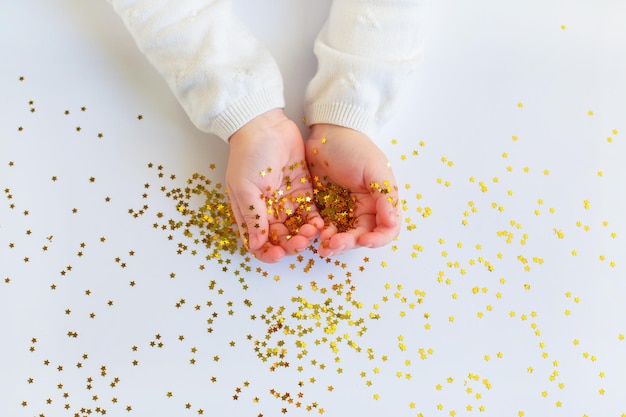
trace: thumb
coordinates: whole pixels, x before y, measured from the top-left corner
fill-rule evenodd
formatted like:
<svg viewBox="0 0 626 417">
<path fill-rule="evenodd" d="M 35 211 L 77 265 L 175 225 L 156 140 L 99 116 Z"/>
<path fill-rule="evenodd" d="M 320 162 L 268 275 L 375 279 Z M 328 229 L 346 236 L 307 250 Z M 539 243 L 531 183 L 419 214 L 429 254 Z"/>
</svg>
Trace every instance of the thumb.
<svg viewBox="0 0 626 417">
<path fill-rule="evenodd" d="M 369 180 L 369 190 L 370 196 L 375 200 L 376 218 L 376 228 L 389 228 L 393 229 L 399 226 L 400 221 L 399 198 L 398 186 L 388 163 L 387 163 L 382 170 L 380 165 L 377 170 L 366 176 Z M 382 181 L 375 181 L 374 178 L 387 178 Z"/>
<path fill-rule="evenodd" d="M 377 228 L 382 227 L 392 229 L 399 227 L 401 215 L 399 209 L 397 191 L 386 194 L 380 193 L 376 198 L 376 220 Z"/>
<path fill-rule="evenodd" d="M 263 247 L 268 240 L 269 230 L 269 226 L 264 201 L 261 197 L 261 192 L 255 187 L 248 187 L 231 191 L 231 205 L 240 230 L 245 244 L 249 250 L 253 252 Z"/>
</svg>

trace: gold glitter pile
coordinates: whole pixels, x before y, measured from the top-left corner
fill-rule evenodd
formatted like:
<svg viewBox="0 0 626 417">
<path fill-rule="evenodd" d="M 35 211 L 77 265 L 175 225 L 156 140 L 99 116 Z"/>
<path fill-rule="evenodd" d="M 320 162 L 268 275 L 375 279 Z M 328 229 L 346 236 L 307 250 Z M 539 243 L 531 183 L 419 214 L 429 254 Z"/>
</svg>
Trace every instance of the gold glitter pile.
<svg viewBox="0 0 626 417">
<path fill-rule="evenodd" d="M 323 219 L 325 224 L 334 224 L 337 228 L 338 232 L 345 232 L 354 228 L 356 224 L 356 220 L 354 216 L 355 197 L 351 195 L 350 190 L 331 183 L 325 177 L 323 182 L 316 178 L 314 184 L 315 203 Z"/>
</svg>

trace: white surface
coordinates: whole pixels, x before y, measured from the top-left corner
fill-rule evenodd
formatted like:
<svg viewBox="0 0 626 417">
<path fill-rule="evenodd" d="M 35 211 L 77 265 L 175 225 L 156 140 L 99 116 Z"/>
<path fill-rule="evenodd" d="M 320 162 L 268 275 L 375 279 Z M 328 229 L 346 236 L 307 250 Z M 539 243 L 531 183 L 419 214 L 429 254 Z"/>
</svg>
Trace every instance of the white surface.
<svg viewBox="0 0 626 417">
<path fill-rule="evenodd" d="M 206 250 L 178 232 L 155 230 L 152 223 L 179 218 L 175 203 L 158 189 L 182 187 L 195 171 L 222 182 L 228 148 L 221 140 L 197 133 L 154 70 L 145 61 L 106 2 L 28 0 L 0 4 L 4 57 L 0 70 L 0 314 L 0 408 L 4 416 L 70 416 L 106 411 L 107 415 L 208 415 L 267 416 L 319 414 L 322 408 L 326 415 L 461 416 L 623 416 L 626 410 L 626 260 L 625 186 L 626 124 L 626 6 L 622 1 L 433 2 L 426 58 L 414 83 L 408 86 L 401 108 L 377 140 L 394 166 L 406 204 L 404 229 L 392 247 L 351 252 L 328 264 L 311 252 L 273 266 L 250 261 L 249 273 L 240 265 L 245 259 L 234 255 L 225 274 L 216 260 L 205 261 Z M 331 3 L 282 1 L 258 2 L 240 0 L 235 3 L 245 21 L 274 53 L 285 75 L 288 115 L 300 120 L 302 94 L 316 67 L 310 45 Z M 268 328 L 260 319 L 268 307 L 283 308 L 284 324 L 313 329 L 303 337 L 272 332 L 268 347 L 283 341 L 289 367 L 272 370 L 255 355 L 253 340 L 264 340 Z M 363 316 L 366 333 L 341 318 L 335 334 L 328 335 L 310 319 L 298 321 L 290 315 L 299 309 L 293 296 L 351 310 L 355 321 Z M 362 303 L 360 310 L 331 288 L 346 281 L 346 272 L 352 273 L 353 299 Z M 269 390 L 291 393 L 293 404 L 275 397 Z M 307 355 L 298 360 L 297 340 L 306 342 Z M 135 219 L 127 211 L 146 205 L 146 214 Z M 360 353 L 345 345 L 346 334 L 361 347 Z M 337 355 L 327 345 L 340 337 Z M 159 334 L 164 347 L 150 347 Z M 309 258 L 316 262 L 307 273 L 303 272 Z M 157 165 L 163 165 L 164 178 L 158 178 Z M 189 249 L 178 256 L 179 242 Z M 508 244 L 502 230 L 514 235 Z"/>
</svg>

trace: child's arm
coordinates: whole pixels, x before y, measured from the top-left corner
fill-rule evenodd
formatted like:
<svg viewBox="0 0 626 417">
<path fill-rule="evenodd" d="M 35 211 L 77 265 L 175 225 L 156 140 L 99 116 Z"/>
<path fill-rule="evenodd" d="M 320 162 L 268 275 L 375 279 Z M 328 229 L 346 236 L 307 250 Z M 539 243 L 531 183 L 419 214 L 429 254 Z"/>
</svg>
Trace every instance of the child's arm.
<svg viewBox="0 0 626 417">
<path fill-rule="evenodd" d="M 306 97 L 306 115 L 308 125 L 327 123 L 351 128 L 372 137 L 376 136 L 378 128 L 391 116 L 398 94 L 410 75 L 414 73 L 422 58 L 423 31 L 427 0 L 334 0 L 328 19 L 315 41 L 315 52 L 318 59 L 318 71 L 308 87 Z"/>
<path fill-rule="evenodd" d="M 200 130 L 215 134 L 225 140 L 252 119 L 272 109 L 284 107 L 283 86 L 280 71 L 271 55 L 246 29 L 233 12 L 231 0 L 109 0 L 124 22 L 140 49 L 164 78 L 192 121 Z"/>
<path fill-rule="evenodd" d="M 332 256 L 359 246 L 378 247 L 387 244 L 398 235 L 401 223 L 398 202 L 398 187 L 389 163 L 383 152 L 372 141 L 379 127 L 391 116 L 400 89 L 419 64 L 422 52 L 421 47 L 426 5 L 424 0 L 334 0 L 328 20 L 315 41 L 315 50 L 318 60 L 318 72 L 308 86 L 305 106 L 307 121 L 311 128 L 311 134 L 306 144 L 306 154 L 312 175 L 349 189 L 355 201 L 356 228 L 342 233 L 333 225 L 326 225 L 320 235 L 321 241 L 319 252 L 322 256 Z"/>
<path fill-rule="evenodd" d="M 297 203 L 291 203 L 303 195 L 313 195 L 310 181 L 298 182 L 296 186 L 285 186 L 289 179 L 283 173 L 282 168 L 296 165 L 301 168 L 298 172 L 305 179 L 308 173 L 304 160 L 304 149 L 302 137 L 296 125 L 285 117 L 282 108 L 284 104 L 282 79 L 278 67 L 268 51 L 253 38 L 234 15 L 230 0 L 110 0 L 135 40 L 139 48 L 163 76 L 193 122 L 200 130 L 217 135 L 231 144 L 226 178 L 231 207 L 243 240 L 250 252 L 264 262 L 276 262 L 286 255 L 303 251 L 323 224 L 313 205 L 296 229 L 290 223 L 288 210 L 294 210 Z M 280 197 L 291 202 L 281 213 L 268 214 L 264 197 L 280 190 L 286 191 Z"/>
</svg>

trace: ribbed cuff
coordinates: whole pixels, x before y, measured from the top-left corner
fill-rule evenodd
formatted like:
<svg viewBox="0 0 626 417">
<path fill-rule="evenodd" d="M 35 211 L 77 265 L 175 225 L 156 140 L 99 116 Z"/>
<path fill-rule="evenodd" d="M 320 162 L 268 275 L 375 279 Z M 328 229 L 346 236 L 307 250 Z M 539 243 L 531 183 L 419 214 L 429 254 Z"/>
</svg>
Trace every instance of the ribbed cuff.
<svg viewBox="0 0 626 417">
<path fill-rule="evenodd" d="M 376 118 L 372 113 L 368 112 L 362 108 L 347 103 L 337 102 L 332 103 L 320 103 L 312 104 L 306 111 L 306 119 L 309 126 L 322 123 L 327 124 L 331 124 L 349 128 L 363 133 L 370 137 L 374 136 L 377 129 Z"/>
<path fill-rule="evenodd" d="M 210 123 L 208 130 L 228 142 L 229 138 L 238 130 L 251 120 L 260 115 L 276 108 L 284 108 L 284 98 L 281 88 L 268 88 L 256 92 L 243 98 L 227 108 L 225 111 L 217 115 Z"/>
</svg>

